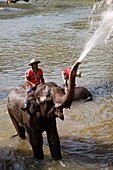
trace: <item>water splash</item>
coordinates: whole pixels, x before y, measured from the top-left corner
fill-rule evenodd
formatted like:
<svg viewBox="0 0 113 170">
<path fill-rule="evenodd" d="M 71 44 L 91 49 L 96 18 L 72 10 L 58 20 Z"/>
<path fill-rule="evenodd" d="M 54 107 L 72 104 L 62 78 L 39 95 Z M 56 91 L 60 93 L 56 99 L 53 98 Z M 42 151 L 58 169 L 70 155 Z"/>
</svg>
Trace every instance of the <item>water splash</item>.
<svg viewBox="0 0 113 170">
<path fill-rule="evenodd" d="M 108 10 L 102 14 L 102 18 L 99 26 L 97 30 L 96 30 L 91 38 L 86 45 L 84 50 L 83 52 L 77 61 L 80 62 L 81 62 L 90 51 L 90 50 L 100 43 L 104 42 L 104 41 L 107 37 L 111 31 L 112 29 L 113 31 L 113 10 L 110 9 Z"/>
</svg>

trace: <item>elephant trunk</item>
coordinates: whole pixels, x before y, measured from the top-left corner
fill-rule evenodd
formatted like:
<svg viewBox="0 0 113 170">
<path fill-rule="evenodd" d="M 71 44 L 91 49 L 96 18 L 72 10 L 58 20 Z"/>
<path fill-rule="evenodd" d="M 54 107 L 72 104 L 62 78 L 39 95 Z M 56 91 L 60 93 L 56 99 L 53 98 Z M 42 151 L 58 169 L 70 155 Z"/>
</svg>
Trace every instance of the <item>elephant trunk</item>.
<svg viewBox="0 0 113 170">
<path fill-rule="evenodd" d="M 64 95 L 64 100 L 62 106 L 64 108 L 70 108 L 71 104 L 73 100 L 75 88 L 75 82 L 77 70 L 80 63 L 81 62 L 76 61 L 78 62 L 75 62 L 71 69 L 69 77 L 69 83 L 67 88 L 67 92 L 65 96 Z"/>
</svg>

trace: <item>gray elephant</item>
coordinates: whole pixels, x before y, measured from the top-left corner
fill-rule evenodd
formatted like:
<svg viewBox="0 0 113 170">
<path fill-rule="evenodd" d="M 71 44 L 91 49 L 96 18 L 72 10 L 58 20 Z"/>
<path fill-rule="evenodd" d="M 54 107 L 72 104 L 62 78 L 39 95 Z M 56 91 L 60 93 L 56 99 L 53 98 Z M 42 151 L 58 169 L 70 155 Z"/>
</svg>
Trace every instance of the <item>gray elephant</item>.
<svg viewBox="0 0 113 170">
<path fill-rule="evenodd" d="M 14 4 L 19 1 L 21 1 L 23 0 L 11 0 L 7 0 L 7 4 L 14 3 Z M 29 2 L 29 0 L 25 0 L 22 1 L 28 2 Z"/>
<path fill-rule="evenodd" d="M 64 118 L 63 113 L 63 109 L 66 108 L 70 108 L 71 104 L 73 100 L 75 85 L 75 78 L 76 72 L 80 63 L 76 61 L 72 68 L 70 74 L 69 84 L 68 86 L 67 93 L 65 93 L 64 89 L 54 83 L 51 82 L 38 85 L 35 92 L 35 95 L 31 95 L 29 101 L 29 106 L 27 111 L 22 111 L 21 107 L 24 103 L 26 96 L 26 89 L 25 85 L 21 85 L 16 88 L 9 93 L 8 98 L 7 109 L 8 107 L 8 112 L 15 127 L 18 135 L 23 139 L 27 138 L 26 137 L 26 131 L 30 143 L 33 150 L 34 157 L 38 159 L 43 159 L 44 157 L 43 148 L 42 150 L 43 144 L 43 139 L 42 134 L 45 130 L 46 132 L 50 150 L 52 158 L 57 160 L 62 158 L 61 153 L 59 137 L 57 130 L 56 121 L 56 117 L 60 117 L 63 121 Z"/>
<path fill-rule="evenodd" d="M 89 90 L 84 87 L 80 86 L 76 87 L 75 86 L 74 98 L 73 96 L 73 101 L 80 100 L 88 101 L 92 101 L 93 99 L 92 95 Z"/>
<path fill-rule="evenodd" d="M 80 100 L 89 101 L 93 100 L 92 94 L 89 92 L 89 90 L 82 86 L 79 86 L 75 84 L 75 89 L 74 94 L 73 101 Z M 67 92 L 68 82 L 69 81 L 70 69 L 64 69 L 62 72 L 62 76 L 64 83 L 64 88 L 65 92 Z M 81 72 L 77 71 L 76 76 L 77 77 L 79 77 L 80 79 L 81 75 Z"/>
</svg>

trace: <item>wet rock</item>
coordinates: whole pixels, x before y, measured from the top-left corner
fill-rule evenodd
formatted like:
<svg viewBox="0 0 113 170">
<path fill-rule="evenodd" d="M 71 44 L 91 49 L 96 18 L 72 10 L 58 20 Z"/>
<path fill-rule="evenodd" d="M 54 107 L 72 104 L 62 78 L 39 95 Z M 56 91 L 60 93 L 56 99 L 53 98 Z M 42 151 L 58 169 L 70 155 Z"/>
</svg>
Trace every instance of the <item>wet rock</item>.
<svg viewBox="0 0 113 170">
<path fill-rule="evenodd" d="M 8 149 L 4 148 L 6 149 L 2 148 L 4 149 L 0 149 L 0 168 L 1 170 L 4 169 L 13 169 L 15 165 L 17 158 L 17 157 L 13 150 Z"/>
</svg>

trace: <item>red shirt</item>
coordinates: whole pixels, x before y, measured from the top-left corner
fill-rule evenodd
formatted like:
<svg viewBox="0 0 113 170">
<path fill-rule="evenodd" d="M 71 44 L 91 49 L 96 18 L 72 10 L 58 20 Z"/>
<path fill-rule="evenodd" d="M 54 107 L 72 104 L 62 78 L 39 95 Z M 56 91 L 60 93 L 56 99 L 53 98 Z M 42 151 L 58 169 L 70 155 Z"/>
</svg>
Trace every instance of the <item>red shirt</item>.
<svg viewBox="0 0 113 170">
<path fill-rule="evenodd" d="M 64 69 L 63 73 L 64 75 L 64 77 L 67 81 L 69 79 L 70 69 Z"/>
<path fill-rule="evenodd" d="M 29 69 L 26 73 L 26 77 L 28 80 L 36 85 L 41 83 L 41 78 L 40 78 L 43 74 L 43 73 L 42 69 L 38 68 L 38 72 L 36 73 L 31 69 Z M 32 86 L 30 85 L 27 86 L 32 88 Z"/>
</svg>

